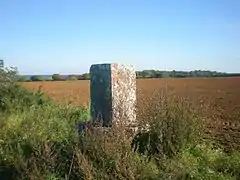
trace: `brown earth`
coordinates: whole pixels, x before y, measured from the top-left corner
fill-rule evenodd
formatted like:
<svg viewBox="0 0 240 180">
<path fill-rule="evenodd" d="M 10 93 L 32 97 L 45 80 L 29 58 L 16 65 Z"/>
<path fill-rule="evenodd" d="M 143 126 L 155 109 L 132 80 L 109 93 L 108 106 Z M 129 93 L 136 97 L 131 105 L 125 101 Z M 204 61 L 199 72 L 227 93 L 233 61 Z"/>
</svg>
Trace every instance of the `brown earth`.
<svg viewBox="0 0 240 180">
<path fill-rule="evenodd" d="M 209 126 L 209 132 L 211 132 L 212 137 L 216 139 L 230 148 L 234 147 L 240 149 L 240 80 L 239 76 L 234 78 L 214 78 L 184 79 L 145 79 L 137 80 L 138 93 L 138 97 L 144 98 L 139 94 L 144 94 L 144 96 L 151 96 L 154 91 L 161 91 L 162 89 L 166 90 L 168 94 L 179 95 L 188 98 L 193 101 L 195 101 L 198 105 L 202 105 L 202 109 L 204 110 L 206 117 L 211 120 L 211 124 Z M 41 86 L 43 91 L 50 97 L 56 101 L 62 103 L 70 103 L 78 105 L 88 105 L 89 103 L 90 92 L 89 87 L 89 81 L 65 81 L 61 82 L 31 82 L 23 83 L 25 86 L 31 89 L 37 89 Z"/>
</svg>

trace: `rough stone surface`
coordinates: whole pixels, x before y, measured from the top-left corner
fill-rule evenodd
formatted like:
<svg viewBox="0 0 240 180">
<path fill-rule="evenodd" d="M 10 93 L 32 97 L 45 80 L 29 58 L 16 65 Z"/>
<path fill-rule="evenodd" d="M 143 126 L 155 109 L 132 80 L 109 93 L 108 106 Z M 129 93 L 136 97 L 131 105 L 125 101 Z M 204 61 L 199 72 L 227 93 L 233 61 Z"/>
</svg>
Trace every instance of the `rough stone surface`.
<svg viewBox="0 0 240 180">
<path fill-rule="evenodd" d="M 91 94 L 91 113 L 93 121 L 98 121 L 100 120 L 103 124 L 103 126 L 111 125 L 115 122 L 119 122 L 124 124 L 134 124 L 136 120 L 136 75 L 134 67 L 130 65 L 116 64 L 96 64 L 91 66 L 90 70 L 91 78 L 90 90 Z"/>
<path fill-rule="evenodd" d="M 136 75 L 134 67 L 129 65 L 116 64 L 112 64 L 111 66 L 111 70 L 112 86 L 111 85 L 112 91 L 112 99 L 113 117 L 113 121 L 118 120 L 123 121 L 120 123 L 133 124 L 136 119 L 136 114 L 135 110 L 136 102 Z"/>
</svg>

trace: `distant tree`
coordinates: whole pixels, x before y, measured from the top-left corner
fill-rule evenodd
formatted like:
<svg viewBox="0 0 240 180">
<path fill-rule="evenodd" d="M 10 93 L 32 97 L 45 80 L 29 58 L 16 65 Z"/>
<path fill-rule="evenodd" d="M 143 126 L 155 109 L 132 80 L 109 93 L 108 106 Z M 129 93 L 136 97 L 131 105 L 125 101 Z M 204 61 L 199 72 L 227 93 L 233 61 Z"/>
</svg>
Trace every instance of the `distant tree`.
<svg viewBox="0 0 240 180">
<path fill-rule="evenodd" d="M 18 80 L 16 81 L 21 82 L 26 82 L 31 80 L 26 76 L 20 76 L 22 75 L 18 76 Z"/>
<path fill-rule="evenodd" d="M 172 78 L 177 77 L 175 76 L 179 73 L 174 70 L 171 72 L 170 73 L 170 77 L 174 77 Z"/>
<path fill-rule="evenodd" d="M 49 78 L 45 78 L 45 81 L 52 81 L 52 77 L 47 77 Z"/>
<path fill-rule="evenodd" d="M 230 73 L 228 74 L 224 74 L 225 77 L 240 77 L 240 73 Z"/>
<path fill-rule="evenodd" d="M 142 72 L 140 71 L 136 71 L 136 78 L 138 79 L 143 78 Z"/>
<path fill-rule="evenodd" d="M 183 72 L 175 72 L 175 76 L 173 77 L 179 78 L 183 78 L 187 77 L 187 74 Z"/>
<path fill-rule="evenodd" d="M 145 70 L 141 71 L 136 71 L 136 77 L 137 79 L 142 78 L 166 78 L 170 77 L 175 78 L 188 78 L 192 77 L 195 78 L 200 77 L 198 78 L 205 77 L 227 77 L 236 76 L 240 76 L 240 74 L 238 73 L 232 74 L 219 72 L 213 71 L 204 70 L 184 71 L 175 71 L 177 70 L 169 71 L 168 71 L 150 70 Z"/>
<path fill-rule="evenodd" d="M 158 71 L 156 71 L 155 74 L 155 78 L 162 78 L 162 72 Z"/>
<path fill-rule="evenodd" d="M 30 80 L 31 78 L 31 81 L 44 81 L 44 78 L 42 76 L 38 75 L 35 75 L 31 76 Z"/>
<path fill-rule="evenodd" d="M 82 76 L 84 80 L 89 80 L 90 78 L 90 74 L 88 73 L 84 73 Z"/>
<path fill-rule="evenodd" d="M 52 76 L 52 80 L 55 81 L 64 81 L 65 79 L 59 74 L 53 74 Z"/>
<path fill-rule="evenodd" d="M 77 75 L 77 79 L 80 80 L 84 80 L 84 79 L 83 75 Z"/>
<path fill-rule="evenodd" d="M 240 76 L 240 74 L 238 73 L 232 74 L 219 72 L 213 71 L 204 70 L 184 71 L 175 71 L 177 70 L 169 71 L 150 70 L 144 70 L 142 71 L 136 71 L 136 77 L 137 79 L 144 78 L 170 78 L 168 77 L 177 78 L 186 78 L 195 77 L 193 78 L 202 77 L 223 77 Z M 81 75 L 70 75 L 65 78 L 62 76 L 58 74 L 53 74 L 52 76 L 52 80 L 54 81 L 73 80 L 88 80 L 90 79 L 90 75 L 89 73 L 85 73 Z"/>
<path fill-rule="evenodd" d="M 170 76 L 170 72 L 165 71 L 163 72 L 162 73 L 162 77 L 165 78 L 169 78 Z"/>
<path fill-rule="evenodd" d="M 78 80 L 78 77 L 74 75 L 68 75 L 66 79 L 67 80 L 71 81 Z"/>
<path fill-rule="evenodd" d="M 153 72 L 152 70 L 143 70 L 142 72 L 142 76 L 145 78 L 152 78 L 154 73 Z"/>
<path fill-rule="evenodd" d="M 0 68 L 4 68 L 4 60 L 0 60 Z"/>
</svg>

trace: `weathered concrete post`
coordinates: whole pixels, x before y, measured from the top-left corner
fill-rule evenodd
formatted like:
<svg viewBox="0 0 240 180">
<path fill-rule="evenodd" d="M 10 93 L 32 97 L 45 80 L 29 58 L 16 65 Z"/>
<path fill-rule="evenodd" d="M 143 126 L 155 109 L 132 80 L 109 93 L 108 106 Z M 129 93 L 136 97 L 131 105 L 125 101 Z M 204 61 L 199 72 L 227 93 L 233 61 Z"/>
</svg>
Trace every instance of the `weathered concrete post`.
<svg viewBox="0 0 240 180">
<path fill-rule="evenodd" d="M 114 123 L 120 122 L 126 125 L 130 125 L 135 123 L 136 121 L 136 75 L 134 67 L 130 65 L 116 64 L 95 64 L 91 66 L 90 71 L 91 81 L 90 85 L 91 99 L 91 115 L 94 122 L 99 121 L 99 117 L 104 126 L 110 126 Z"/>
</svg>

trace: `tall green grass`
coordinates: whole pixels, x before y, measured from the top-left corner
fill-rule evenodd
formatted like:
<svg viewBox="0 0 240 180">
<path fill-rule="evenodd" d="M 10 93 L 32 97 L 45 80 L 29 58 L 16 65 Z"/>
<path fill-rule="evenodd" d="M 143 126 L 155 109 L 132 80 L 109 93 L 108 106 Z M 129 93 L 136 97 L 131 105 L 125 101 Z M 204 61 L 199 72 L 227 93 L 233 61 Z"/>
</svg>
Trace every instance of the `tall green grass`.
<svg viewBox="0 0 240 180">
<path fill-rule="evenodd" d="M 42 91 L 30 92 L 23 87 L 15 84 L 13 78 L 15 73 L 5 70 L 1 70 L 2 79 L 7 80 L 1 82 L 0 95 L 0 179 L 44 179 L 48 180 L 59 179 L 179 179 L 239 179 L 240 159 L 240 152 L 227 153 L 218 147 L 213 147 L 211 142 L 203 139 L 203 121 L 195 106 L 179 98 L 170 98 L 162 95 L 158 95 L 148 101 L 138 113 L 139 125 L 139 129 L 148 125 L 148 129 L 137 134 L 132 141 L 121 127 L 113 127 L 108 131 L 103 131 L 90 126 L 84 133 L 78 134 L 76 126 L 79 122 L 89 120 L 89 110 L 83 107 L 67 106 L 63 106 L 55 103 L 49 99 L 44 98 Z"/>
</svg>

